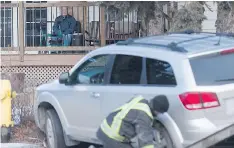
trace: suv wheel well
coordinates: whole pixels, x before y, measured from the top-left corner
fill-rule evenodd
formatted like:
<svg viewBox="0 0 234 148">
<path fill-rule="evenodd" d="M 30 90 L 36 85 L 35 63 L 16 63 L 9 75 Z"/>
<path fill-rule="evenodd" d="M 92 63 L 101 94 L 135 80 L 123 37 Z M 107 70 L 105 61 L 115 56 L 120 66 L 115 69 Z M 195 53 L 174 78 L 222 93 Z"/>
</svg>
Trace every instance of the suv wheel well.
<svg viewBox="0 0 234 148">
<path fill-rule="evenodd" d="M 46 102 L 43 102 L 39 105 L 38 110 L 38 116 L 40 127 L 40 128 L 45 134 L 46 130 L 45 132 L 46 117 L 46 114 L 47 110 L 52 109 L 57 113 L 55 109 L 50 103 Z M 77 141 L 75 141 L 71 139 L 65 134 L 64 135 L 64 139 L 67 146 L 72 146 L 77 145 L 80 143 Z"/>
<path fill-rule="evenodd" d="M 49 109 L 54 109 L 55 111 L 54 107 L 49 103 L 47 102 L 43 102 L 39 105 L 38 110 L 38 117 L 40 125 L 41 128 L 43 132 L 45 132 L 45 128 L 46 116 L 46 111 Z"/>
</svg>

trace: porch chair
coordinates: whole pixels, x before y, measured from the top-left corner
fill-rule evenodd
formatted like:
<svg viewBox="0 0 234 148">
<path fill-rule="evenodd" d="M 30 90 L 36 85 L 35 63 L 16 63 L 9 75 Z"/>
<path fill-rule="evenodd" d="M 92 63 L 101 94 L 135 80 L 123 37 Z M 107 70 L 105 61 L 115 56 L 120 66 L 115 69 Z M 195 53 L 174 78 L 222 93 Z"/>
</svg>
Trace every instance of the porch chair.
<svg viewBox="0 0 234 148">
<path fill-rule="evenodd" d="M 89 31 L 85 30 L 85 39 L 86 43 L 90 46 L 93 46 L 100 43 L 99 35 L 99 31 L 100 23 L 99 21 L 91 21 L 89 25 L 90 27 L 89 26 L 88 30 Z"/>
</svg>

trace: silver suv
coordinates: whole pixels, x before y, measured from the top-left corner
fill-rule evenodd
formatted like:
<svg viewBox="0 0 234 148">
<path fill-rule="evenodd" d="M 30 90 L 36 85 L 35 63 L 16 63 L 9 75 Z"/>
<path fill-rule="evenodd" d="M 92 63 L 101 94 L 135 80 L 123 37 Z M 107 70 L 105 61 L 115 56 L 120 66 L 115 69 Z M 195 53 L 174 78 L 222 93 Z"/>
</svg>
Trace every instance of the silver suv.
<svg viewBox="0 0 234 148">
<path fill-rule="evenodd" d="M 168 113 L 162 114 L 155 119 L 161 130 L 156 136 L 160 135 L 161 144 L 168 148 L 177 147 L 184 147 L 205 137 L 234 122 L 234 38 L 229 36 L 225 36 L 209 33 L 174 33 L 164 35 L 142 38 L 134 40 L 129 40 L 112 45 L 100 48 L 89 53 L 81 60 L 68 72 L 61 74 L 59 79 L 47 84 L 40 85 L 36 90 L 35 118 L 37 126 L 46 133 L 49 147 L 52 148 L 57 148 L 79 144 L 80 141 L 101 144 L 96 136 L 96 132 L 103 119 L 112 111 L 136 95 L 141 95 L 148 99 L 161 94 L 166 95 L 170 103 L 170 107 Z"/>
</svg>

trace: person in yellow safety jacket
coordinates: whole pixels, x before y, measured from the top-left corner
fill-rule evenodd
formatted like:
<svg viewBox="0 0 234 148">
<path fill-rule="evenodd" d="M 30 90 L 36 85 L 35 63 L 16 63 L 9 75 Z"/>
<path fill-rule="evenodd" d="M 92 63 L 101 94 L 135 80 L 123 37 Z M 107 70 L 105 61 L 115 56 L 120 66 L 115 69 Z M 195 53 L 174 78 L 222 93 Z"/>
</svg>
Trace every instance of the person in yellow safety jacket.
<svg viewBox="0 0 234 148">
<path fill-rule="evenodd" d="M 168 101 L 166 96 L 162 95 L 155 97 L 149 102 L 141 96 L 136 97 L 132 99 L 128 102 L 108 115 L 106 119 L 102 123 L 100 127 L 97 132 L 97 136 L 102 142 L 104 148 L 133 148 L 131 141 L 132 138 L 137 138 L 138 148 L 157 148 L 154 144 L 154 139 L 153 126 L 152 128 L 154 117 L 159 113 L 163 113 L 168 111 L 169 105 Z"/>
</svg>

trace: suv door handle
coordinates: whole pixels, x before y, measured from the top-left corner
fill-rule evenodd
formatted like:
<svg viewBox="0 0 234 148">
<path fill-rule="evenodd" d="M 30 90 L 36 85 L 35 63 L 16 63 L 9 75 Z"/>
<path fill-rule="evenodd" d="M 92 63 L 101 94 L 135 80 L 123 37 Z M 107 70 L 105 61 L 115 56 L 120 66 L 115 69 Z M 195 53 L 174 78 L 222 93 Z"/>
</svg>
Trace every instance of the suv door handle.
<svg viewBox="0 0 234 148">
<path fill-rule="evenodd" d="M 100 94 L 96 92 L 92 92 L 91 95 L 93 98 L 99 98 L 100 96 Z"/>
</svg>

